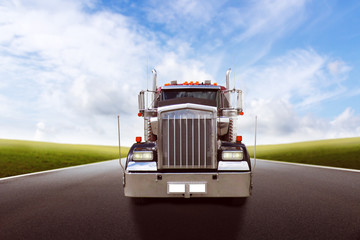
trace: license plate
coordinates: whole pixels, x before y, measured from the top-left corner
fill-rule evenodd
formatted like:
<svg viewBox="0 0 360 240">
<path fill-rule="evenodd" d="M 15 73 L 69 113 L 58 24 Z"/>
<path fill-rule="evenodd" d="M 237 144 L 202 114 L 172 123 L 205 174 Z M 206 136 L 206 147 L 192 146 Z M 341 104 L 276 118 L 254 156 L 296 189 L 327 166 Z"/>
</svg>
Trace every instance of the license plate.
<svg viewBox="0 0 360 240">
<path fill-rule="evenodd" d="M 168 190 L 167 188 L 168 194 L 176 194 L 189 192 L 190 193 L 207 193 L 207 187 L 206 183 L 168 183 Z"/>
</svg>

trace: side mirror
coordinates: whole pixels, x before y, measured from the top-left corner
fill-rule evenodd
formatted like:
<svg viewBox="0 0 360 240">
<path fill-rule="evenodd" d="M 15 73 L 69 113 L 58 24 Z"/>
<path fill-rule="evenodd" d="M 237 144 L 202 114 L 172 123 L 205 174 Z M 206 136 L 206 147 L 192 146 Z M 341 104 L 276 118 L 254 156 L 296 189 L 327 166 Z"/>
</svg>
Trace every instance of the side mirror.
<svg viewBox="0 0 360 240">
<path fill-rule="evenodd" d="M 145 98 L 144 91 L 141 91 L 138 96 L 138 102 L 139 112 L 143 112 L 145 109 Z"/>
</svg>

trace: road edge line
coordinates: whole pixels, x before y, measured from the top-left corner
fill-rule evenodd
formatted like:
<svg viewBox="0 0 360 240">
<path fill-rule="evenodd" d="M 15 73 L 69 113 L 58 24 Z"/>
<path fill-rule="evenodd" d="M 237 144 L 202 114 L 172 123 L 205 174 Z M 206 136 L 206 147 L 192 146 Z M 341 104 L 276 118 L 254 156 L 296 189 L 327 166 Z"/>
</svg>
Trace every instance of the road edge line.
<svg viewBox="0 0 360 240">
<path fill-rule="evenodd" d="M 60 171 L 77 168 L 83 167 L 87 166 L 100 164 L 105 162 L 119 160 L 117 159 L 113 159 L 109 160 L 93 163 L 79 165 L 61 168 L 48 170 L 37 172 L 30 173 L 12 176 L 1 178 L 0 177 L 0 181 L 3 181 L 18 178 L 29 176 L 38 175 L 46 173 L 48 173 Z M 262 159 L 258 159 L 256 160 L 262 161 L 266 161 L 276 163 L 292 165 L 296 165 L 309 167 L 336 170 L 360 173 L 360 170 L 354 169 L 342 168 L 325 166 L 297 163 L 288 162 L 271 160 Z"/>
<path fill-rule="evenodd" d="M 17 178 L 25 177 L 29 176 L 38 175 L 42 174 L 49 173 L 66 170 L 83 167 L 100 164 L 106 162 L 118 160 L 120 159 L 110 159 L 112 160 L 107 160 L 99 162 L 84 164 L 73 166 L 61 168 L 54 169 L 42 171 L 29 173 L 18 175 L 11 176 L 2 178 L 0 178 L 0 182 L 3 181 L 9 180 Z"/>
<path fill-rule="evenodd" d="M 297 165 L 309 167 L 319 168 L 335 170 L 346 171 L 352 172 L 356 172 L 360 173 L 360 170 L 354 169 L 344 168 L 334 167 L 318 165 L 306 164 L 300 163 L 296 163 L 280 161 L 271 160 L 261 159 L 257 159 L 255 160 L 266 161 L 275 163 L 286 164 L 293 165 Z"/>
</svg>

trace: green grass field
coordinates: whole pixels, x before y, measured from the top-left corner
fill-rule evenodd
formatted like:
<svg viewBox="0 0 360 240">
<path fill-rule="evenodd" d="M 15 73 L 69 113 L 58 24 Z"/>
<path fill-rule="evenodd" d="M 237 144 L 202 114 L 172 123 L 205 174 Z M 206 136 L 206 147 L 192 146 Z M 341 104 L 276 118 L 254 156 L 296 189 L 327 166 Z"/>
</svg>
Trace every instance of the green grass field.
<svg viewBox="0 0 360 240">
<path fill-rule="evenodd" d="M 103 161 L 111 159 L 115 159 L 119 157 L 118 151 L 118 147 L 112 146 L 77 145 L 67 144 L 62 144 L 38 142 L 13 140 L 0 139 L 0 177 L 5 177 L 15 175 L 65 167 L 96 162 Z M 129 148 L 122 148 L 122 157 L 126 157 Z"/>
<path fill-rule="evenodd" d="M 299 163 L 321 165 L 345 168 L 360 169 L 360 137 L 355 138 L 336 139 L 307 142 L 287 144 L 273 145 L 265 145 L 257 146 L 257 150 L 256 157 L 262 159 L 274 160 Z M 249 147 L 249 153 L 253 158 L 253 147 Z"/>
<path fill-rule="evenodd" d="M 75 145 L 13 140 L 0 139 L 0 177 L 4 177 L 21 174 L 65 167 L 108 160 L 118 158 L 118 147 L 112 146 Z M 328 140 L 288 144 L 272 145 L 265 145 L 257 146 L 257 158 L 282 161 L 338 167 L 360 169 L 360 137 L 358 138 L 352 138 Z M 126 157 L 129 148 L 122 148 L 122 157 Z M 249 146 L 250 155 L 253 157 L 253 147 Z"/>
</svg>

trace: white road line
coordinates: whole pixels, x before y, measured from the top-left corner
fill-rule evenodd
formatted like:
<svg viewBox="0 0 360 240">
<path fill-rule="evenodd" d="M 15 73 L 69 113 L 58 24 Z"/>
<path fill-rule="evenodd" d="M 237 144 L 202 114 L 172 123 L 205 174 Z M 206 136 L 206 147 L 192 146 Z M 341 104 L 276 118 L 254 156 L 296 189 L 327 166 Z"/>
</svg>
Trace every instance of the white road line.
<svg viewBox="0 0 360 240">
<path fill-rule="evenodd" d="M 334 167 L 325 166 L 317 165 L 305 164 L 299 163 L 295 163 L 279 161 L 270 160 L 260 159 L 256 159 L 256 161 L 260 160 L 261 161 L 267 161 L 269 162 L 282 164 L 295 165 L 303 166 L 317 168 L 329 169 L 334 170 L 347 171 L 352 172 L 356 172 L 360 173 L 360 170 L 344 168 Z"/>
<path fill-rule="evenodd" d="M 0 181 L 10 180 L 11 179 L 25 177 L 30 176 L 37 175 L 54 172 L 66 170 L 77 168 L 85 167 L 95 165 L 102 164 L 109 161 L 113 161 L 117 160 L 118 162 L 118 159 L 112 159 L 114 160 L 109 160 L 100 162 L 85 164 L 74 166 L 62 168 L 55 169 L 43 171 L 30 173 L 26 174 L 17 175 L 3 178 L 0 178 Z M 125 158 L 122 158 L 122 160 L 123 162 Z"/>
<path fill-rule="evenodd" d="M 35 175 L 60 171 L 66 170 L 83 167 L 94 165 L 101 164 L 108 161 L 101 161 L 103 162 L 99 162 L 93 163 L 80 165 L 69 167 L 62 168 L 44 171 L 31 173 L 26 174 L 18 175 L 2 178 L 0 178 L 0 181 L 10 180 L 11 179 L 18 178 Z M 255 159 L 258 161 L 267 161 L 269 162 L 281 164 L 296 165 L 309 167 L 336 170 L 353 172 L 357 172 L 360 173 L 360 170 L 343 168 L 332 167 L 316 165 L 304 164 L 298 163 L 294 163 L 278 161 L 259 159 Z M 124 165 L 124 162 L 125 158 L 121 158 Z M 110 161 L 114 161 L 119 159 L 114 159 L 112 160 L 107 160 Z"/>
</svg>

